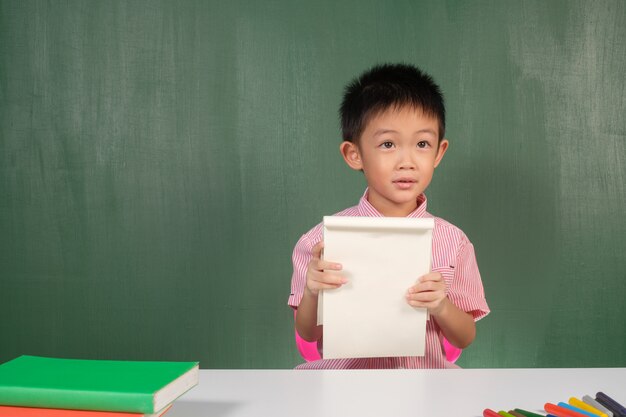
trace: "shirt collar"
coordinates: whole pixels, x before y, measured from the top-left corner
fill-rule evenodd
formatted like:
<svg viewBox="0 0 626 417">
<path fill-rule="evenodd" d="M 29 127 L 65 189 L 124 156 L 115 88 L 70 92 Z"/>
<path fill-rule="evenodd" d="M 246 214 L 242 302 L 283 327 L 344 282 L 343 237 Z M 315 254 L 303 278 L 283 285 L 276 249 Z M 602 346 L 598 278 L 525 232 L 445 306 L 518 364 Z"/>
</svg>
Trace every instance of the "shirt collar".
<svg viewBox="0 0 626 417">
<path fill-rule="evenodd" d="M 367 199 L 369 191 L 367 187 L 358 204 L 358 211 L 361 216 L 378 217 L 384 217 L 377 209 L 373 207 Z M 418 218 L 425 217 L 427 214 L 426 210 L 427 206 L 427 200 L 426 196 L 422 192 L 417 198 L 417 208 L 406 216 L 408 218 Z"/>
</svg>

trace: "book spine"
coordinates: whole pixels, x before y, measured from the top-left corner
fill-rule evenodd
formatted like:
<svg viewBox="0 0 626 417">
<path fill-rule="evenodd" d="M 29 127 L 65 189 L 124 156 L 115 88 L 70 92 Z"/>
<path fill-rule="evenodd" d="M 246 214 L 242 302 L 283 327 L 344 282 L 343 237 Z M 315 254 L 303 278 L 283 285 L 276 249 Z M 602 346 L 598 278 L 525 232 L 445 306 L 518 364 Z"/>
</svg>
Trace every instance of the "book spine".
<svg viewBox="0 0 626 417">
<path fill-rule="evenodd" d="M 95 391 L 86 391 L 16 387 L 0 387 L 0 404 L 6 405 L 30 407 L 70 409 L 138 413 L 150 414 L 155 412 L 153 404 L 152 394 L 114 393 Z"/>
<path fill-rule="evenodd" d="M 149 415 L 136 413 L 114 412 L 102 411 L 80 410 L 57 409 L 47 408 L 24 407 L 12 406 L 6 406 L 0 405 L 0 417 L 145 417 Z"/>
</svg>

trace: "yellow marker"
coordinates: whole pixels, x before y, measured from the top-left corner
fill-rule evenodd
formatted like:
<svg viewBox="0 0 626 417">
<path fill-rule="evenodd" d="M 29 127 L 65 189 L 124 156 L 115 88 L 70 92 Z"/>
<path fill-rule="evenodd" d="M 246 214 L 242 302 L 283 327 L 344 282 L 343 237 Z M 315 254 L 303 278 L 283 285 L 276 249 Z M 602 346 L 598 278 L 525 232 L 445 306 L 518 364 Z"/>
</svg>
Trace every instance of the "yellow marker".
<svg viewBox="0 0 626 417">
<path fill-rule="evenodd" d="M 502 410 L 501 410 L 497 413 L 504 417 L 514 417 L 514 416 L 507 412 Z"/>
<path fill-rule="evenodd" d="M 601 417 L 608 417 L 607 414 L 589 405 L 574 397 L 572 397 L 568 400 L 569 404 L 573 406 L 589 412 L 592 413 Z"/>
</svg>

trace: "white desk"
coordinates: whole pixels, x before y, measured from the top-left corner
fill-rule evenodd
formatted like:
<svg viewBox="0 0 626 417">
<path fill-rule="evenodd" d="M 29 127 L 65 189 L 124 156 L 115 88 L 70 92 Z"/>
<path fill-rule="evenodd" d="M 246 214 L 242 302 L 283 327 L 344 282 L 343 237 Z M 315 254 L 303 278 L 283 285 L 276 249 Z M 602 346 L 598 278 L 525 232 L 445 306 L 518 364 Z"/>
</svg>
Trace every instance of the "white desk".
<svg viewBox="0 0 626 417">
<path fill-rule="evenodd" d="M 594 396 L 597 391 L 603 391 L 624 405 L 626 401 L 626 368 L 589 369 L 490 369 L 434 370 L 299 371 L 291 370 L 200 370 L 200 384 L 176 401 L 165 417 L 245 417 L 256 416 L 279 417 L 324 417 L 328 416 L 393 417 L 482 416 L 483 408 L 491 408 L 495 410 L 521 408 L 531 411 L 540 411 L 546 402 L 566 401 L 572 396 L 581 397 L 586 394 Z"/>
</svg>

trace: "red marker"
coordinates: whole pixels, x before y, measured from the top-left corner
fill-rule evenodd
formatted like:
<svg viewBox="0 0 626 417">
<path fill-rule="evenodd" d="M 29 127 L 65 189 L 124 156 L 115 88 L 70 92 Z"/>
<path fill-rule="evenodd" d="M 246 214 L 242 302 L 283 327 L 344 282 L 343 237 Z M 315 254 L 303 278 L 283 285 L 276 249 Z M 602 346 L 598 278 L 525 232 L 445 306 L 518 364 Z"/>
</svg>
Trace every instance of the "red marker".
<svg viewBox="0 0 626 417">
<path fill-rule="evenodd" d="M 544 406 L 545 411 L 546 411 L 550 414 L 554 415 L 558 417 L 589 417 L 584 414 L 579 413 L 575 411 L 550 403 L 546 403 Z"/>
<path fill-rule="evenodd" d="M 501 415 L 496 412 L 488 408 L 483 411 L 483 417 L 502 417 Z"/>
</svg>

